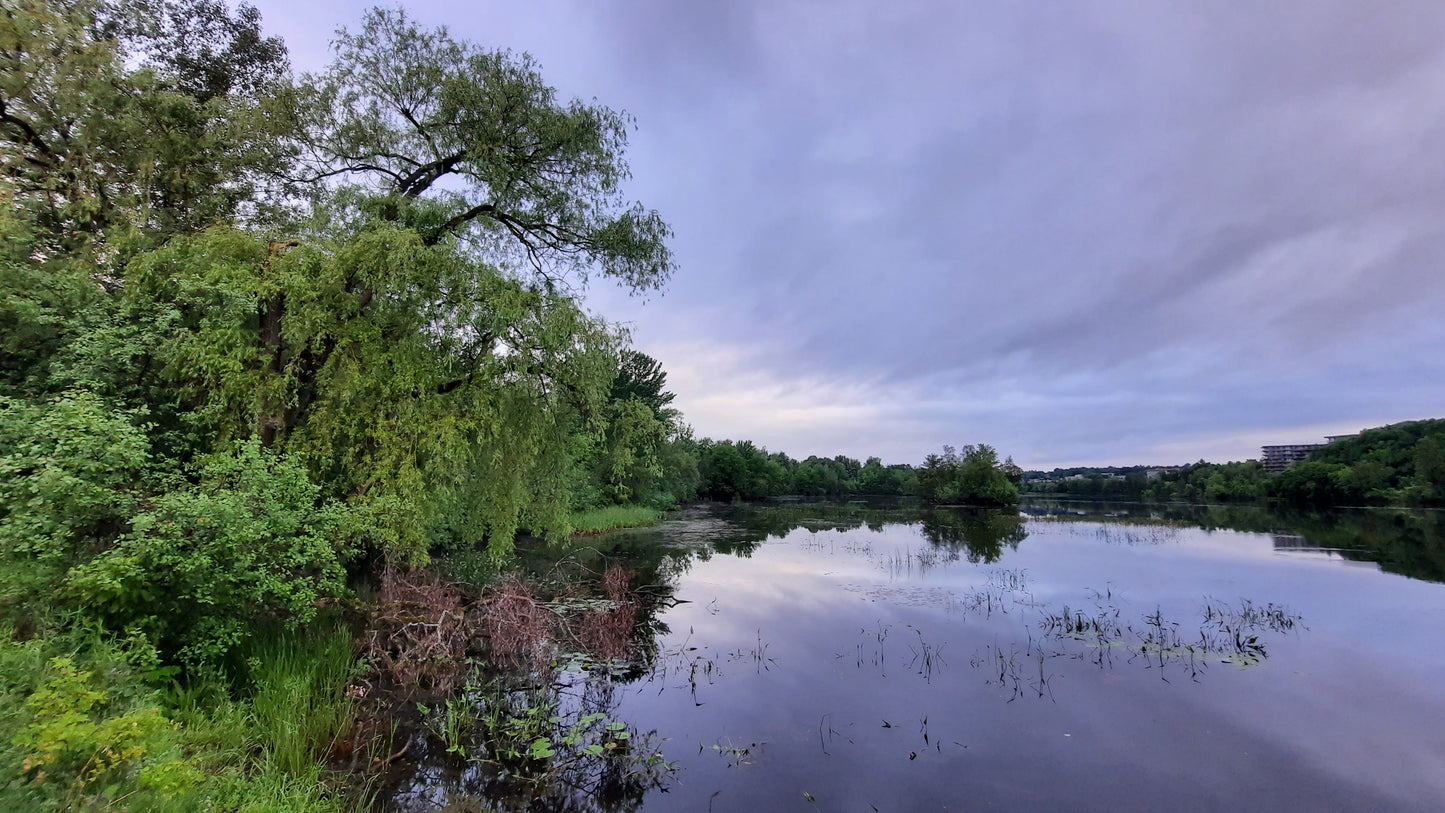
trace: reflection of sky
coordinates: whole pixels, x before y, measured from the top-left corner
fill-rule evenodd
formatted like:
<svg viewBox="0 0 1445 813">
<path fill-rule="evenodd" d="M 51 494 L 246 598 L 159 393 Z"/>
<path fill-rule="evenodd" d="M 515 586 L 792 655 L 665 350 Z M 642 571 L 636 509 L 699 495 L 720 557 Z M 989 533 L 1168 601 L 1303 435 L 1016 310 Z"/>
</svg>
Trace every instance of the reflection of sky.
<svg viewBox="0 0 1445 813">
<path fill-rule="evenodd" d="M 714 674 L 690 693 L 684 674 L 633 685 L 620 713 L 638 725 L 672 738 L 668 756 L 683 762 L 683 773 L 661 808 L 703 809 L 714 791 L 713 810 L 787 808 L 809 791 L 826 810 L 846 803 L 864 809 L 955 809 L 962 801 L 1005 808 L 1138 809 L 1433 809 L 1445 801 L 1445 695 L 1436 686 L 1445 661 L 1439 630 L 1445 619 L 1445 587 L 1322 559 L 1276 554 L 1269 535 L 1181 529 L 1159 544 L 1130 544 L 1098 523 L 1030 522 L 1028 539 L 993 565 L 938 561 L 906 571 L 889 564 L 931 549 L 915 528 L 893 524 L 882 531 L 796 531 L 762 545 L 747 559 L 721 555 L 695 565 L 678 586 L 682 603 L 664 617 L 674 633 L 663 649 L 688 641 L 701 649 L 673 657 L 712 659 Z M 1309 628 L 1291 636 L 1262 632 L 1270 658 L 1248 669 L 1214 662 L 1195 682 L 1177 666 L 1150 669 L 1119 651 L 1112 669 L 1071 658 L 1046 658 L 1043 668 L 1053 700 L 986 684 L 989 673 L 970 664 L 994 646 L 1019 653 L 1040 634 L 1038 611 L 1014 603 L 986 618 L 952 601 L 984 586 L 991 570 L 1026 569 L 1026 592 L 1049 609 L 1092 609 L 1090 590 L 1111 591 L 1123 619 L 1142 629 L 1141 617 L 1157 608 L 1188 637 L 1205 600 L 1284 604 Z M 751 764 L 735 767 L 706 745 L 767 743 Z M 925 645 L 940 657 L 927 677 L 913 657 Z M 1036 657 L 1021 670 L 1031 678 L 1040 672 Z"/>
</svg>

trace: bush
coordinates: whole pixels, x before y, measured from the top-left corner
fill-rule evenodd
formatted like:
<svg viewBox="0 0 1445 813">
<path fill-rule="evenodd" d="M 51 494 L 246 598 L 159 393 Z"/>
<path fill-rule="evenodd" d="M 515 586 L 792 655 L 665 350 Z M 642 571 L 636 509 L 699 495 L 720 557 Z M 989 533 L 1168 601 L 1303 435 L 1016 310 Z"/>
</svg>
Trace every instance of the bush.
<svg viewBox="0 0 1445 813">
<path fill-rule="evenodd" d="M 1307 461 L 1291 466 L 1279 474 L 1271 485 L 1272 493 L 1285 501 L 1304 506 L 1321 507 L 1344 504 L 1354 495 L 1348 485 L 1349 467 L 1342 464 L 1313 461 Z"/>
<path fill-rule="evenodd" d="M 56 584 L 68 568 L 107 545 L 126 530 L 150 463 L 147 440 L 129 415 L 116 410 L 102 398 L 86 391 L 73 391 L 44 404 L 0 396 L 0 563 L 0 605 L 13 622 L 19 614 L 31 614 L 52 599 Z"/>
<path fill-rule="evenodd" d="M 164 810 L 192 792 L 203 779 L 201 772 L 186 758 L 182 732 L 161 710 L 158 693 L 143 683 L 142 676 L 155 665 L 155 655 L 143 641 L 133 640 L 122 645 L 88 631 L 76 631 L 54 640 L 10 641 L 7 629 L 0 633 L 0 700 L 11 713 L 0 716 L 0 772 L 14 778 L 0 785 L 0 808 L 12 810 L 106 809 L 111 810 Z"/>
<path fill-rule="evenodd" d="M 319 600 L 340 595 L 344 588 L 343 550 L 338 539 L 344 512 L 340 505 L 319 503 L 319 490 L 297 462 L 262 449 L 253 440 L 213 459 L 205 468 L 200 486 L 164 495 L 152 509 L 135 517 L 132 530 L 98 557 L 74 569 L 66 582 L 71 597 L 114 629 L 143 629 L 166 653 L 177 653 L 187 665 L 214 664 L 246 640 L 258 623 L 276 618 L 294 626 L 314 619 Z"/>
</svg>

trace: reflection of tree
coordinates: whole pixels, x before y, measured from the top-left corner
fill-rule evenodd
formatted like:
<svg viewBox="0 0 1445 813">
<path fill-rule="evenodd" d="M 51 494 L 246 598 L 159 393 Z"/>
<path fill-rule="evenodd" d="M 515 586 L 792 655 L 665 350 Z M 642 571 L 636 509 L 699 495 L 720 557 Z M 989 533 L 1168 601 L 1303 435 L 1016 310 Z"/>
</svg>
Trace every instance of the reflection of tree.
<svg viewBox="0 0 1445 813">
<path fill-rule="evenodd" d="M 1028 535 L 1024 517 L 1011 510 L 967 509 L 937 509 L 924 512 L 921 517 L 921 532 L 933 545 L 955 552 L 963 552 L 971 563 L 996 562 L 1002 555 L 1005 547 L 1015 550 Z"/>
<path fill-rule="evenodd" d="M 1021 509 L 1033 517 L 1059 516 L 1096 522 L 1157 524 L 1163 522 L 1174 525 L 1304 537 L 1311 547 L 1330 550 L 1349 560 L 1377 562 L 1383 570 L 1422 580 L 1445 582 L 1445 513 L 1427 510 L 1381 509 L 1313 511 L 1252 505 L 1161 505 L 1156 504 L 1031 501 Z"/>
<path fill-rule="evenodd" d="M 1383 570 L 1423 580 L 1445 582 L 1445 518 L 1439 511 L 1417 512 L 1393 511 L 1358 511 L 1296 516 L 1292 524 L 1294 531 L 1322 547 L 1336 549 L 1345 558 L 1377 562 Z"/>
</svg>

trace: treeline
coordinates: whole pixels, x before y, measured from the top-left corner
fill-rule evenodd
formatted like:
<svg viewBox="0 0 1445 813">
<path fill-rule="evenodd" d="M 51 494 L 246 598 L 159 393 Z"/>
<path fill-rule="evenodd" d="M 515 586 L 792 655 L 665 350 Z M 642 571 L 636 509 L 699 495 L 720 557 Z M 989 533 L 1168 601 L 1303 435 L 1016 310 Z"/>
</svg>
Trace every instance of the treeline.
<svg viewBox="0 0 1445 813">
<path fill-rule="evenodd" d="M 1436 419 L 1401 423 L 1373 429 L 1324 446 L 1307 459 L 1276 473 L 1267 472 L 1257 460 L 1217 464 L 1204 461 L 1170 470 L 1141 467 L 1083 468 L 1025 473 L 1025 492 L 1124 501 L 1212 503 L 1272 500 L 1304 507 L 1388 505 L 1445 506 L 1445 420 Z"/>
<path fill-rule="evenodd" d="M 845 498 L 851 496 L 916 496 L 932 503 L 989 506 L 1009 505 L 1017 501 L 1021 470 L 1009 460 L 1000 462 L 994 449 L 986 445 L 966 446 L 960 451 L 946 445 L 942 455 L 929 455 L 919 468 L 908 464 L 884 465 L 879 457 L 871 457 L 862 462 L 842 455 L 831 458 L 811 456 L 799 462 L 784 453 L 771 453 L 749 441 L 703 439 L 694 443 L 683 437 L 667 452 L 677 468 L 675 475 L 661 479 L 670 486 L 682 486 L 681 492 L 664 493 L 661 498 L 684 501 L 693 497 L 721 501 L 750 500 L 786 496 Z"/>
<path fill-rule="evenodd" d="M 1010 505 L 1017 501 L 1022 472 L 1011 460 L 999 462 L 996 452 L 988 445 L 964 446 L 962 452 L 946 446 L 943 454 L 929 455 L 921 466 L 883 463 L 877 456 L 862 461 L 842 455 L 829 458 L 811 456 L 800 461 L 782 452 L 772 452 L 747 440 L 693 440 L 687 428 L 659 445 L 643 450 L 656 464 L 638 467 L 623 489 L 608 492 L 662 509 L 696 499 L 719 501 L 754 500 L 787 496 L 846 498 L 852 496 L 911 496 L 935 503 L 986 506 Z"/>
<path fill-rule="evenodd" d="M 1210 503 L 1251 501 L 1266 497 L 1267 474 L 1256 460 L 1218 464 L 1202 461 L 1170 469 L 1140 467 L 1076 468 L 1048 473 L 1030 472 L 1026 474 L 1024 490 L 1028 493 L 1061 495 L 1075 498 L 1125 501 Z"/>
<path fill-rule="evenodd" d="M 699 496 L 714 500 L 754 499 L 782 496 L 814 496 L 843 497 L 854 495 L 913 495 L 918 493 L 918 477 L 913 467 L 906 464 L 885 465 L 875 456 L 863 462 L 841 455 L 831 458 L 811 456 L 800 462 L 783 453 L 770 453 L 748 441 L 716 441 L 705 439 L 696 446 L 701 477 L 698 490 Z"/>
<path fill-rule="evenodd" d="M 1297 503 L 1320 505 L 1406 505 L 1445 506 L 1445 418 L 1400 423 L 1368 430 L 1356 436 L 1339 440 L 1316 451 L 1308 460 L 1290 467 L 1275 478 L 1273 494 Z"/>
</svg>

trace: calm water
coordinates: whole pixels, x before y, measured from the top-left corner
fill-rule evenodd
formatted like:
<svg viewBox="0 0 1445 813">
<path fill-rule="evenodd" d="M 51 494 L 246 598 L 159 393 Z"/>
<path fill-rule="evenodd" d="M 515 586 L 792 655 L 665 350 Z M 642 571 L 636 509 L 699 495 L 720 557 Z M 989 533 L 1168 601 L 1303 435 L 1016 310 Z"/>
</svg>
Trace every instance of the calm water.
<svg viewBox="0 0 1445 813">
<path fill-rule="evenodd" d="M 535 809 L 664 810 L 1442 810 L 1445 803 L 1445 584 L 1439 583 L 1440 519 L 1433 515 L 1378 513 L 1347 518 L 1275 518 L 1248 512 L 1036 504 L 1021 513 L 931 512 L 814 505 L 692 511 L 659 527 L 597 540 L 609 560 L 625 560 L 654 583 L 657 602 L 637 633 L 640 655 L 614 679 L 564 673 L 562 695 L 621 722 L 676 765 L 671 775 L 606 796 L 579 795 Z M 422 764 L 403 786 L 396 807 L 419 810 L 461 800 L 479 782 L 476 772 L 431 770 Z M 490 809 L 478 800 L 456 809 Z"/>
</svg>

